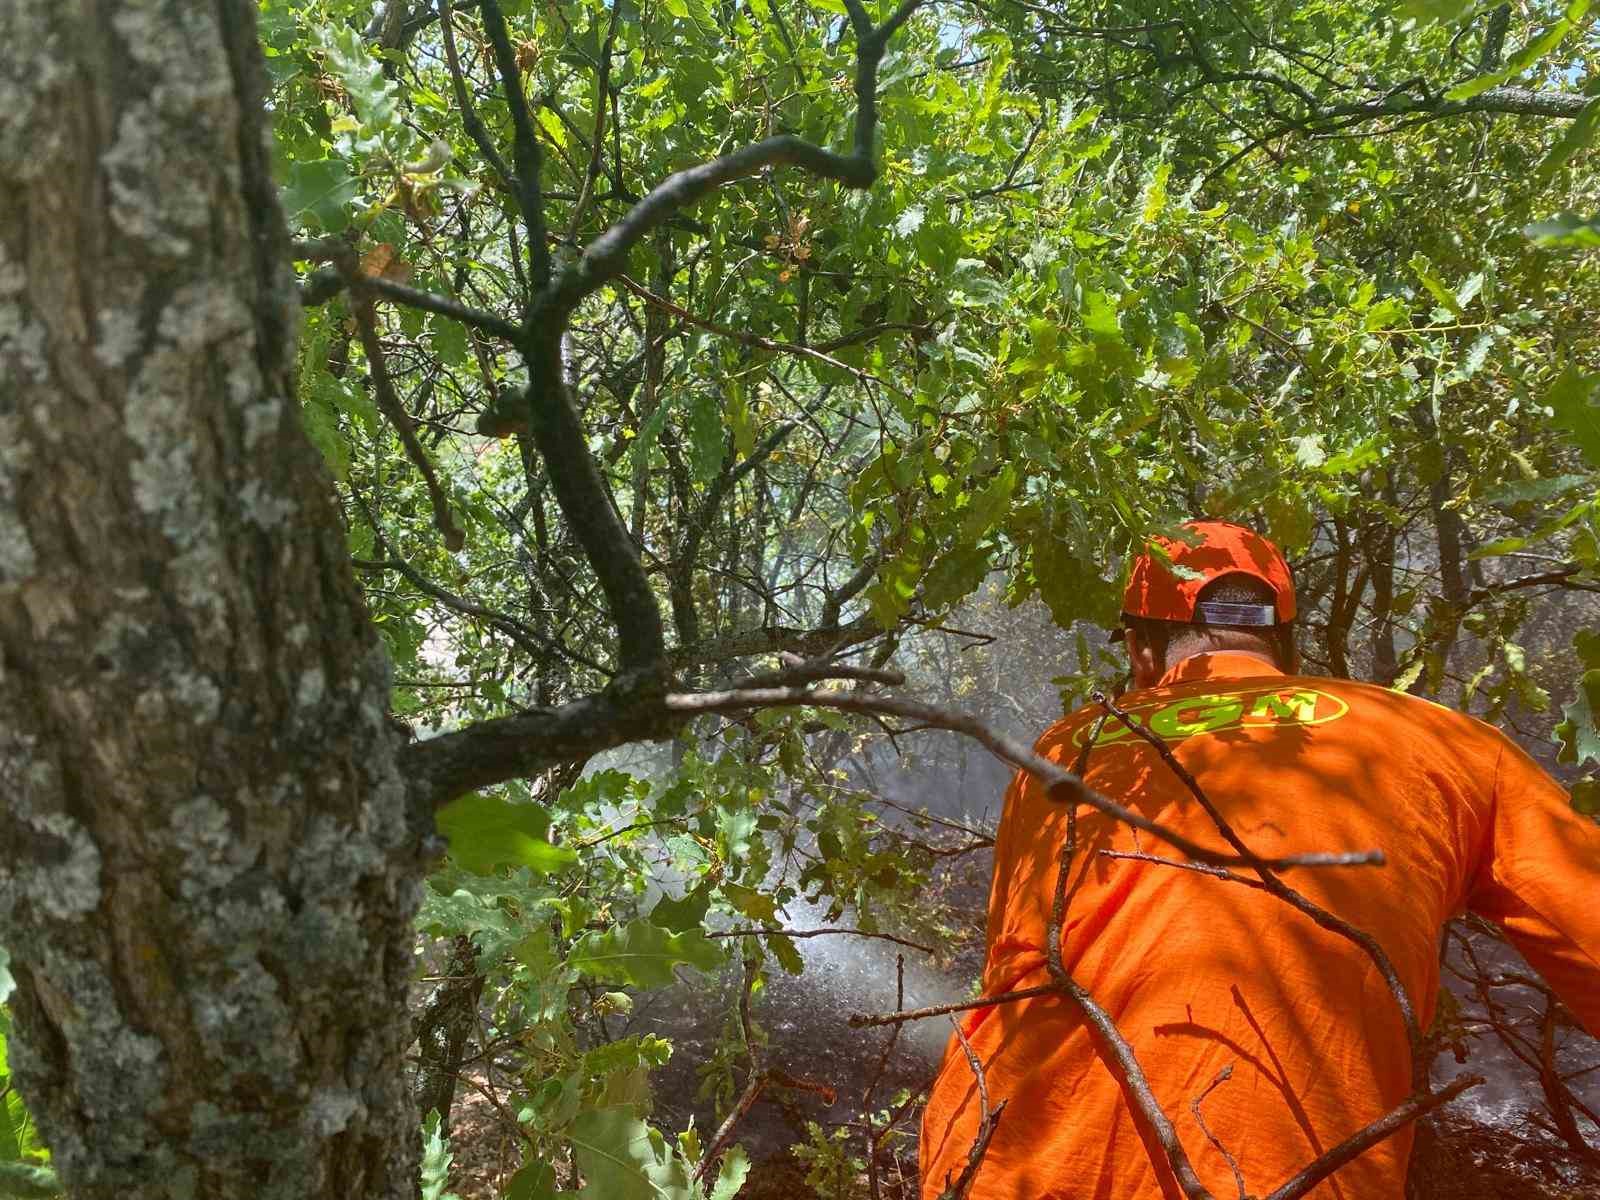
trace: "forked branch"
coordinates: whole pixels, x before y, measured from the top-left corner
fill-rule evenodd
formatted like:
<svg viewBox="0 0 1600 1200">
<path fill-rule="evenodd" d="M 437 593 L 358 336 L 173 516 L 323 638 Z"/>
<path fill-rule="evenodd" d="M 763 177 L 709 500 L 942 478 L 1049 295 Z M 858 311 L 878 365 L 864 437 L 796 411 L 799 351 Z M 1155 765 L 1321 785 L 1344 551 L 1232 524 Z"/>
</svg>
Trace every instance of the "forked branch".
<svg viewBox="0 0 1600 1200">
<path fill-rule="evenodd" d="M 777 135 L 668 176 L 633 206 L 631 210 L 587 246 L 577 261 L 558 276 L 536 301 L 534 313 L 547 319 L 562 320 L 587 296 L 623 271 L 629 251 L 646 235 L 715 188 L 772 167 L 794 164 L 821 178 L 833 179 L 847 187 L 865 189 L 875 182 L 878 172 L 874 151 L 877 116 L 877 75 L 888 41 L 921 4 L 923 0 L 905 0 L 881 27 L 874 28 L 859 0 L 845 0 L 857 42 L 855 91 L 857 102 L 854 143 L 850 153 L 833 152 L 795 135 Z"/>
</svg>

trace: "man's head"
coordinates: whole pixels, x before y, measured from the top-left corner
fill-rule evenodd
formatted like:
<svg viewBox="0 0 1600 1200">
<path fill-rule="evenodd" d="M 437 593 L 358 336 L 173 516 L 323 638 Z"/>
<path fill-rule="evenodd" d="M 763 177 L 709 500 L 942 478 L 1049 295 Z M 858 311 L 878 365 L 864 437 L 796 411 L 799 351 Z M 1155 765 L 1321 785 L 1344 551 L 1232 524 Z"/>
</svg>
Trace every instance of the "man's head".
<svg viewBox="0 0 1600 1200">
<path fill-rule="evenodd" d="M 1160 537 L 1153 542 L 1166 556 L 1149 549 L 1135 560 L 1124 598 L 1124 633 L 1136 689 L 1155 685 L 1176 664 L 1197 654 L 1225 650 L 1257 654 L 1290 673 L 1299 669 L 1292 624 L 1296 612 L 1292 578 L 1285 560 L 1272 543 L 1242 526 L 1216 521 L 1185 522 L 1184 528 L 1197 544 Z"/>
</svg>

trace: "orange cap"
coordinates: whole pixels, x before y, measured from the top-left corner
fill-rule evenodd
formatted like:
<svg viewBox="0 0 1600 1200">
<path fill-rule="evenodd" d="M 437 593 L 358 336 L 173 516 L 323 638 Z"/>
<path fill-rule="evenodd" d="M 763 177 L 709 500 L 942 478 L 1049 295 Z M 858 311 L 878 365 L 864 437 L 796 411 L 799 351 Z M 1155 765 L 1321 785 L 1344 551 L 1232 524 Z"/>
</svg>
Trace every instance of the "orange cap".
<svg viewBox="0 0 1600 1200">
<path fill-rule="evenodd" d="M 1293 581 L 1287 564 L 1277 547 L 1260 535 L 1238 524 L 1208 520 L 1185 522 L 1181 527 L 1200 538 L 1196 545 L 1158 536 L 1150 540 L 1165 550 L 1172 564 L 1185 569 L 1186 578 L 1174 573 L 1167 563 L 1148 551 L 1135 558 L 1122 605 L 1125 614 L 1174 622 L 1232 625 L 1283 625 L 1295 619 L 1296 607 Z M 1196 614 L 1198 592 L 1215 580 L 1229 574 L 1243 574 L 1262 581 L 1274 590 L 1276 600 L 1272 612 L 1264 606 L 1207 604 L 1207 611 Z"/>
</svg>

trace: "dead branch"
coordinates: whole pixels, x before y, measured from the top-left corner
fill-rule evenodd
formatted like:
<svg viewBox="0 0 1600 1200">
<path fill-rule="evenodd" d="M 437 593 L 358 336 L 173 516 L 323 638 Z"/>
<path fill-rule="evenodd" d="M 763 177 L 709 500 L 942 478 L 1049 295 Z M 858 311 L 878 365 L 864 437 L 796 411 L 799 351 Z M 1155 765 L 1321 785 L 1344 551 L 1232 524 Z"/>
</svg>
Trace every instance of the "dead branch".
<svg viewBox="0 0 1600 1200">
<path fill-rule="evenodd" d="M 1229 1064 L 1223 1068 L 1205 1089 L 1191 1101 L 1191 1111 L 1199 1127 L 1208 1140 L 1224 1159 L 1229 1167 L 1235 1179 L 1239 1200 L 1247 1200 L 1247 1192 L 1244 1180 L 1237 1161 L 1231 1153 L 1211 1131 L 1205 1122 L 1201 1108 L 1203 1101 L 1217 1086 L 1231 1078 L 1233 1067 Z"/>
<path fill-rule="evenodd" d="M 767 1081 L 767 1073 L 761 1069 L 749 1011 L 750 1001 L 756 978 L 754 960 L 747 955 L 743 964 L 744 976 L 739 1003 L 739 1015 L 748 1063 L 748 1075 L 746 1087 L 733 1108 L 720 1126 L 694 1172 L 694 1178 L 697 1183 L 703 1180 L 709 1169 L 720 1156 L 723 1149 L 731 1139 L 736 1126 L 757 1100 Z"/>
<path fill-rule="evenodd" d="M 964 1200 L 986 1153 L 1008 1101 L 1004 1100 L 991 1109 L 983 1066 L 967 1039 L 958 1021 L 951 1017 L 951 1024 L 975 1077 L 980 1103 L 980 1123 L 961 1175 L 952 1183 L 947 1176 L 945 1189 L 940 1193 L 939 1200 Z"/>
<path fill-rule="evenodd" d="M 846 1019 L 849 1026 L 859 1028 L 892 1025 L 965 1011 L 971 1011 L 1056 993 L 1055 984 L 1046 984 L 982 997 L 970 1001 L 956 1002 L 884 1014 L 852 1014 Z"/>
<path fill-rule="evenodd" d="M 1459 1077 L 1436 1092 L 1424 1092 L 1409 1098 L 1320 1157 L 1267 1196 L 1263 1200 L 1297 1200 L 1335 1171 L 1408 1124 L 1451 1101 L 1468 1089 L 1484 1082 L 1483 1076 L 1468 1075 Z"/>
<path fill-rule="evenodd" d="M 1065 804 L 1085 804 L 1114 819 L 1156 836 L 1198 861 L 1223 866 L 1245 865 L 1245 858 L 1215 852 L 1088 788 L 1079 777 L 969 715 L 913 701 L 854 691 L 820 690 L 792 687 L 777 687 L 669 694 L 662 701 L 669 712 L 686 716 L 777 707 L 823 707 L 868 715 L 895 716 L 918 722 L 926 727 L 961 733 L 981 743 L 1000 759 L 1039 778 L 1047 786 L 1052 797 Z M 1262 861 L 1272 869 L 1344 867 L 1382 865 L 1385 860 L 1380 850 L 1345 854 L 1307 854 Z"/>
<path fill-rule="evenodd" d="M 832 935 L 841 935 L 886 941 L 922 952 L 932 956 L 938 953 L 936 948 L 891 934 L 841 927 L 834 927 L 797 930 L 780 927 L 762 927 L 715 931 L 708 931 L 705 936 L 713 938 L 744 937 L 781 937 L 801 939 Z"/>
<path fill-rule="evenodd" d="M 871 1103 L 898 1041 L 903 1025 L 897 1024 L 893 1027 L 862 1097 L 861 1108 L 866 1129 L 866 1160 L 871 1200 L 882 1200 L 877 1168 L 877 1152 L 880 1135 L 875 1128 Z M 904 1008 L 904 954 L 897 956 L 896 1012 Z"/>
</svg>

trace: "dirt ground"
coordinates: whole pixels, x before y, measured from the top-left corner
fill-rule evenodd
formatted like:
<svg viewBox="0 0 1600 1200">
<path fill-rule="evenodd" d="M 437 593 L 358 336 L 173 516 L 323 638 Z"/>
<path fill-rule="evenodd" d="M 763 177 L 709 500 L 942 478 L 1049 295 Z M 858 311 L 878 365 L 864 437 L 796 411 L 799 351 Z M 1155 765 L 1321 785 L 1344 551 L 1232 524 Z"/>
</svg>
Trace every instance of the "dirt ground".
<svg viewBox="0 0 1600 1200">
<path fill-rule="evenodd" d="M 1405 1200 L 1600 1200 L 1600 1161 L 1585 1165 L 1569 1152 L 1538 1139 L 1446 1116 L 1421 1125 Z M 503 1115 L 484 1094 L 468 1086 L 458 1097 L 453 1117 L 451 1189 L 463 1200 L 498 1200 L 520 1162 L 516 1136 L 508 1128 L 509 1115 Z M 804 1184 L 805 1168 L 790 1156 L 778 1152 L 755 1164 L 738 1200 L 814 1200 L 815 1193 Z M 865 1179 L 860 1181 L 859 1196 L 867 1197 Z"/>
</svg>

